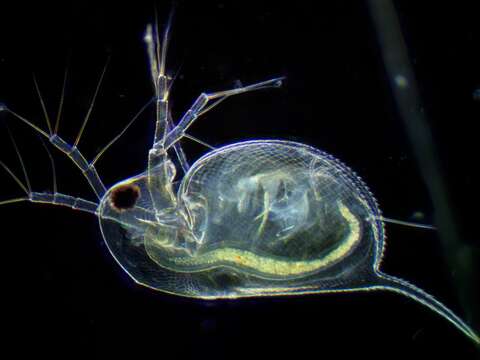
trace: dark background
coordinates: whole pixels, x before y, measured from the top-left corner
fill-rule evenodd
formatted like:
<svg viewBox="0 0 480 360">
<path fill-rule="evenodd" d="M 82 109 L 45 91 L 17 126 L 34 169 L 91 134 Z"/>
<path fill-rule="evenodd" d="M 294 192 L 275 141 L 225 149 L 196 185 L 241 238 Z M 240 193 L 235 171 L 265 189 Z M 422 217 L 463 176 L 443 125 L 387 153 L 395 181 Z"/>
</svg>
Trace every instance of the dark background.
<svg viewBox="0 0 480 360">
<path fill-rule="evenodd" d="M 135 286 L 108 254 L 94 216 L 61 208 L 24 203 L 0 206 L 2 275 L 1 305 L 2 350 L 63 358 L 79 355 L 85 358 L 110 358 L 128 354 L 137 358 L 193 358 L 198 359 L 261 358 L 321 358 L 325 356 L 368 355 L 377 360 L 393 353 L 413 359 L 451 353 L 459 359 L 474 359 L 478 354 L 471 342 L 452 325 L 423 306 L 399 295 L 377 292 L 211 302 L 183 299 Z M 288 76 L 283 89 L 253 93 L 228 100 L 191 127 L 191 134 L 215 146 L 252 138 L 281 138 L 303 142 L 325 150 L 347 163 L 369 184 L 386 216 L 407 220 L 420 211 L 425 223 L 433 223 L 435 214 L 390 91 L 366 2 L 330 1 L 314 7 L 313 2 L 262 3 L 258 2 L 178 1 L 168 62 L 171 73 L 179 72 L 171 96 L 174 116 L 177 120 L 201 91 L 221 90 L 282 75 Z M 18 1 L 2 3 L 0 18 L 0 101 L 46 129 L 31 77 L 36 75 L 51 117 L 55 118 L 65 67 L 69 70 L 60 135 L 72 144 L 78 130 L 107 57 L 111 58 L 94 111 L 79 147 L 89 160 L 110 140 L 153 95 L 142 37 L 147 23 L 154 20 L 153 4 L 124 4 L 81 1 L 56 5 Z M 475 125 L 480 121 L 480 103 L 474 91 L 480 86 L 480 32 L 475 3 L 401 1 L 398 9 L 429 125 L 432 131 L 463 242 L 478 248 L 477 177 L 478 134 Z M 478 307 L 461 307 L 455 286 L 459 271 L 447 265 L 438 233 L 387 224 L 388 244 L 383 270 L 405 278 L 432 293 L 479 328 Z M 151 108 L 98 163 L 99 175 L 110 185 L 144 170 L 154 128 Z M 7 121 L 23 155 L 34 190 L 43 192 L 52 188 L 48 157 L 31 130 L 4 112 L 0 117 L 0 159 L 21 176 L 21 170 L 4 126 Z M 70 162 L 55 152 L 60 192 L 95 200 L 83 177 Z M 0 175 L 0 200 L 22 195 L 21 191 L 5 172 Z M 186 140 L 185 147 L 191 163 L 207 150 Z M 159 21 L 166 20 L 170 2 L 158 2 Z"/>
</svg>

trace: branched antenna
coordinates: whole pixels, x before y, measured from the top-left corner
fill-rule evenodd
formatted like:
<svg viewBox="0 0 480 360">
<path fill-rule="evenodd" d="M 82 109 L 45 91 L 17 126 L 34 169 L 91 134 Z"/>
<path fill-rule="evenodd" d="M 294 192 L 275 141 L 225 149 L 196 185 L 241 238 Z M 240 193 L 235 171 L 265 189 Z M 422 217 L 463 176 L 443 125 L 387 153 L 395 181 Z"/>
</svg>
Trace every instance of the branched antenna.
<svg viewBox="0 0 480 360">
<path fill-rule="evenodd" d="M 47 124 L 48 132 L 45 131 L 26 118 L 10 109 L 5 105 L 0 103 L 0 111 L 5 111 L 32 128 L 39 134 L 48 139 L 50 143 L 66 155 L 81 171 L 89 183 L 98 198 L 101 198 L 106 191 L 105 187 L 94 166 L 88 162 L 79 150 L 77 146 L 93 108 L 97 96 L 107 67 L 108 60 L 104 67 L 94 95 L 88 111 L 76 140 L 75 145 L 70 145 L 57 134 L 63 103 L 67 70 L 65 71 L 65 75 L 57 118 L 55 124 L 55 129 L 53 132 L 50 119 L 37 82 L 34 76 L 35 88 L 39 98 Z M 26 188 L 22 183 L 21 187 L 25 190 L 28 186 L 27 194 L 31 194 L 29 181 L 18 149 L 16 147 L 17 155 L 21 162 L 27 184 Z M 18 183 L 17 179 L 11 171 L 7 170 Z M 56 188 L 56 177 L 54 180 Z M 34 198 L 32 201 L 36 201 Z"/>
</svg>

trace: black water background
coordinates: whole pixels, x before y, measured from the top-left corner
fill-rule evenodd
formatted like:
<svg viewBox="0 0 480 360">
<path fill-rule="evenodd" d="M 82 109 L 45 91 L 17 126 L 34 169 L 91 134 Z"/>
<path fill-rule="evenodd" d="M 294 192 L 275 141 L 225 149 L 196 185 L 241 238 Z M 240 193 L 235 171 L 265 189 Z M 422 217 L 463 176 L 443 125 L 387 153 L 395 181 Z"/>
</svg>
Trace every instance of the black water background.
<svg viewBox="0 0 480 360">
<path fill-rule="evenodd" d="M 341 357 L 349 352 L 380 358 L 391 352 L 413 358 L 450 352 L 463 359 L 475 358 L 473 346 L 453 326 L 423 307 L 395 294 L 342 294 L 294 298 L 209 302 L 179 299 L 138 287 L 127 278 L 107 253 L 93 216 L 57 208 L 21 204 L 0 208 L 2 229 L 3 316 L 4 344 L 12 351 L 62 357 L 72 352 L 89 358 L 122 355 L 191 358 L 319 357 L 334 353 Z M 280 75 L 288 76 L 285 88 L 232 99 L 192 126 L 192 134 L 215 146 L 252 138 L 283 138 L 304 142 L 332 153 L 351 166 L 368 183 L 387 216 L 413 221 L 412 214 L 423 213 L 426 223 L 434 220 L 434 212 L 389 90 L 368 9 L 363 2 L 334 2 L 316 7 L 308 2 L 284 4 L 207 2 L 179 2 L 168 63 L 173 73 L 181 67 L 172 94 L 173 111 L 177 119 L 201 91 L 223 89 Z M 45 128 L 32 82 L 35 73 L 52 117 L 56 111 L 65 65 L 69 67 L 64 116 L 60 125 L 61 136 L 73 142 L 106 59 L 110 57 L 105 82 L 79 147 L 90 160 L 152 95 L 142 37 L 146 23 L 153 20 L 152 5 L 94 3 L 86 1 L 60 5 L 13 2 L 3 4 L 0 31 L 0 101 Z M 432 128 L 464 242 L 479 247 L 475 232 L 477 187 L 474 171 L 477 150 L 475 125 L 480 117 L 480 104 L 475 91 L 480 85 L 480 55 L 474 5 L 449 6 L 403 2 L 398 8 L 429 124 Z M 448 268 L 436 233 L 388 225 L 388 243 L 384 270 L 406 278 L 434 294 L 478 326 L 478 308 L 461 308 L 454 282 L 460 270 Z M 98 170 L 108 185 L 144 170 L 154 124 L 148 113 L 98 162 Z M 31 131 L 8 116 L 1 116 L 15 135 L 36 191 L 51 188 L 48 157 Z M 94 200 L 79 172 L 60 156 L 56 156 L 60 191 Z M 21 174 L 3 125 L 0 134 L 1 159 Z M 2 199 L 23 195 L 4 174 L 0 179 Z M 185 147 L 192 161 L 206 150 L 188 142 Z M 170 5 L 159 4 L 159 19 L 165 19 Z"/>
</svg>

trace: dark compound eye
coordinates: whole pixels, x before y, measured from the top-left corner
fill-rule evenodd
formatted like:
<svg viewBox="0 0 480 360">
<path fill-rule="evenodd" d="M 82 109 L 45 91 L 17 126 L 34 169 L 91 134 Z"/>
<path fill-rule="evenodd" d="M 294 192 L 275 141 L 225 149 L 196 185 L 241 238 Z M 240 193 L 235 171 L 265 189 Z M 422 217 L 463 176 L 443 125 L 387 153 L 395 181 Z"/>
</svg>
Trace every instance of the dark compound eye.
<svg viewBox="0 0 480 360">
<path fill-rule="evenodd" d="M 110 203 L 113 208 L 118 211 L 122 211 L 130 209 L 134 207 L 136 203 L 140 196 L 140 188 L 136 185 L 130 184 L 128 185 L 124 185 L 120 186 L 113 190 L 110 196 Z"/>
</svg>

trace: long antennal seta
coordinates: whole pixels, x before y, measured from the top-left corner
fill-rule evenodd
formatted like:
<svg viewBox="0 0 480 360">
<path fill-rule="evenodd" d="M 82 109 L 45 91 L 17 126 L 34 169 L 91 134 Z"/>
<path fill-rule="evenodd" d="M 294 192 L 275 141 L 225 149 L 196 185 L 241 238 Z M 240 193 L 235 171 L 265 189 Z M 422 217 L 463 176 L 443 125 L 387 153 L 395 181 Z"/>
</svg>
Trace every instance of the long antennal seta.
<svg viewBox="0 0 480 360">
<path fill-rule="evenodd" d="M 106 72 L 110 58 L 109 56 L 104 66 L 104 67 L 97 85 L 90 105 L 79 132 L 73 146 L 78 148 L 78 144 L 84 132 L 86 126 L 91 114 L 96 101 L 96 99 L 98 94 Z"/>
<path fill-rule="evenodd" d="M 8 126 L 6 127 L 9 135 L 11 141 L 14 147 L 17 157 L 19 160 L 21 166 L 25 181 L 26 186 L 28 190 L 27 194 L 31 194 L 31 187 L 29 179 L 24 162 L 20 152 L 12 134 Z"/>
</svg>

